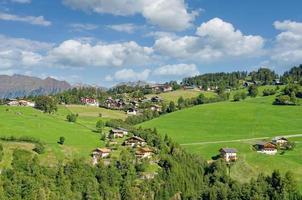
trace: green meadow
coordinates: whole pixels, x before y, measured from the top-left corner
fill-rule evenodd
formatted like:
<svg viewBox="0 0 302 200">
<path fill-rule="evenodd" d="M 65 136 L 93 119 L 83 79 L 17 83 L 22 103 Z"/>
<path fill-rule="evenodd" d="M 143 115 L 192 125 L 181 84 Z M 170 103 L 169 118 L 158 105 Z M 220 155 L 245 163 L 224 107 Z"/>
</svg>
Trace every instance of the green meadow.
<svg viewBox="0 0 302 200">
<path fill-rule="evenodd" d="M 32 108 L 26 107 L 16 107 L 0 106 L 0 136 L 16 136 L 14 137 L 28 136 L 40 139 L 45 145 L 47 151 L 43 154 L 39 155 L 43 164 L 54 164 L 58 162 L 69 160 L 75 158 L 83 158 L 88 159 L 91 151 L 95 148 L 104 145 L 100 139 L 100 135 L 94 132 L 94 128 L 97 120 L 107 120 L 107 118 L 103 118 L 97 117 L 96 113 L 102 112 L 103 110 L 95 107 L 95 116 L 87 116 L 86 112 L 92 114 L 92 108 L 85 109 L 81 106 L 73 106 L 70 110 L 60 105 L 58 112 L 55 114 L 46 114 Z M 10 149 L 17 148 L 31 148 L 32 145 L 20 142 L 8 142 L 0 141 L 0 142 L 4 144 L 4 148 L 9 145 Z M 66 121 L 66 115 L 71 112 L 79 113 L 79 117 L 77 123 L 70 123 Z M 65 137 L 65 144 L 60 146 L 57 142 L 61 136 Z M 5 161 L 0 164 L 7 166 L 9 162 Z M 119 116 L 121 114 L 113 112 L 115 116 Z"/>
<path fill-rule="evenodd" d="M 151 98 L 153 96 L 158 96 L 162 98 L 165 102 L 169 102 L 172 101 L 177 102 L 177 101 L 180 97 L 187 98 L 191 98 L 196 97 L 201 93 L 202 93 L 207 97 L 212 97 L 216 96 L 216 93 L 209 91 L 201 91 L 197 89 L 189 89 L 187 90 L 181 89 L 170 92 L 162 93 L 154 95 L 155 94 L 146 95 L 147 98 Z"/>
<path fill-rule="evenodd" d="M 175 141 L 183 145 L 184 148 L 193 153 L 201 156 L 207 160 L 211 160 L 211 158 L 219 153 L 218 150 L 222 147 L 233 147 L 238 149 L 239 160 L 231 166 L 231 176 L 243 182 L 247 181 L 261 172 L 266 174 L 271 173 L 274 169 L 278 169 L 284 173 L 289 170 L 293 172 L 297 178 L 301 191 L 302 189 L 302 137 L 294 137 L 289 139 L 296 142 L 296 146 L 294 150 L 272 156 L 261 154 L 256 152 L 252 149 L 252 145 L 256 142 L 264 139 L 269 140 L 275 136 L 302 134 L 302 106 L 277 106 L 272 104 L 275 96 L 265 97 L 249 98 L 240 102 L 222 102 L 197 106 L 172 113 L 150 121 L 140 124 L 141 127 L 152 128 L 156 127 L 161 134 L 167 134 Z"/>
</svg>

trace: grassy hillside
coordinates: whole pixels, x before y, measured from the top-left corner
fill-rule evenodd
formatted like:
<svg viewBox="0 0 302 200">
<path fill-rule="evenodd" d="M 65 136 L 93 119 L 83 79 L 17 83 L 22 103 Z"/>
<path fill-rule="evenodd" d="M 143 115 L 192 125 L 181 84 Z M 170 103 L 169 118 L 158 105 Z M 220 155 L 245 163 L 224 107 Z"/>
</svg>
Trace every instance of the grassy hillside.
<svg viewBox="0 0 302 200">
<path fill-rule="evenodd" d="M 272 105 L 273 97 L 258 97 L 260 98 L 250 99 L 240 102 L 224 102 L 202 105 L 176 112 L 172 113 L 142 124 L 143 127 L 155 127 L 162 133 L 166 133 L 172 137 L 181 144 L 196 142 L 219 141 L 226 140 L 250 138 L 281 135 L 298 134 L 302 132 L 302 120 L 301 116 L 302 108 L 301 106 L 278 106 Z"/>
<path fill-rule="evenodd" d="M 42 162 L 56 162 L 61 160 L 72 159 L 75 157 L 85 157 L 87 159 L 92 149 L 102 145 L 99 134 L 95 133 L 91 130 L 93 124 L 97 119 L 96 117 L 90 127 L 84 123 L 69 123 L 65 120 L 66 116 L 61 107 L 58 113 L 53 115 L 45 114 L 32 108 L 22 107 L 14 107 L 0 106 L 0 136 L 14 136 L 18 137 L 23 136 L 28 136 L 37 138 L 46 144 L 46 153 L 41 155 Z M 60 136 L 64 136 L 66 138 L 65 143 L 63 146 L 56 144 Z"/>
<path fill-rule="evenodd" d="M 261 138 L 265 138 L 269 139 L 274 136 L 300 134 L 302 134 L 302 106 L 278 106 L 272 105 L 274 96 L 269 97 L 260 97 L 239 102 L 224 102 L 202 105 L 172 113 L 139 125 L 146 127 L 156 127 L 159 132 L 163 134 L 167 134 L 191 152 L 201 155 L 209 160 L 214 156 L 218 154 L 218 150 L 222 147 L 234 147 L 238 149 L 239 153 L 239 159 L 231 168 L 231 175 L 235 178 L 243 182 L 256 175 L 260 172 L 269 173 L 274 169 L 279 169 L 283 172 L 288 170 L 292 170 L 298 179 L 302 191 L 302 137 L 291 138 L 296 144 L 296 148 L 292 151 L 288 151 L 284 154 L 280 154 L 273 156 L 259 154 L 252 150 L 252 145 Z"/>
<path fill-rule="evenodd" d="M 177 102 L 178 98 L 182 96 L 182 97 L 187 98 L 197 97 L 200 93 L 202 93 L 207 97 L 212 97 L 216 95 L 214 92 L 201 92 L 200 90 L 196 89 L 192 89 L 186 90 L 181 89 L 174 91 L 170 92 L 157 94 L 156 96 L 158 96 L 164 99 L 164 101 L 168 102 L 172 101 Z M 153 93 L 152 95 L 148 95 L 145 97 L 150 98 L 155 95 Z"/>
</svg>

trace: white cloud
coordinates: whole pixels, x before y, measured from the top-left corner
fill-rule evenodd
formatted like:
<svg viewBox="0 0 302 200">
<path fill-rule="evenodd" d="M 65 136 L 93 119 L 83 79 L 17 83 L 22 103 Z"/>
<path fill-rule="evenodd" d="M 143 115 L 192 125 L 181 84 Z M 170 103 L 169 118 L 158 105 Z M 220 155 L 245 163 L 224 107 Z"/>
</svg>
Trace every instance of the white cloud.
<svg viewBox="0 0 302 200">
<path fill-rule="evenodd" d="M 88 31 L 97 29 L 99 27 L 95 24 L 83 23 L 74 23 L 69 25 L 73 30 L 77 31 L 81 31 L 85 30 Z"/>
<path fill-rule="evenodd" d="M 18 3 L 22 3 L 23 4 L 27 3 L 31 3 L 31 0 L 11 0 L 11 2 Z"/>
<path fill-rule="evenodd" d="M 241 31 L 235 29 L 232 24 L 225 22 L 219 18 L 215 18 L 207 22 L 201 24 L 198 28 L 196 32 L 196 36 L 187 36 L 179 37 L 175 38 L 167 36 L 157 39 L 154 46 L 155 50 L 167 56 L 183 60 L 189 60 L 199 62 L 211 62 L 223 59 L 229 59 L 246 56 L 247 57 L 257 56 L 257 55 L 261 54 L 264 43 L 264 39 L 260 36 L 247 35 L 243 35 Z"/>
<path fill-rule="evenodd" d="M 113 30 L 121 32 L 132 33 L 138 28 L 136 25 L 129 23 L 125 23 L 127 24 L 121 24 L 111 25 L 107 25 L 107 27 Z"/>
<path fill-rule="evenodd" d="M 173 65 L 168 65 L 162 66 L 156 69 L 155 69 L 153 73 L 156 75 L 165 76 L 183 76 L 181 77 L 188 76 L 194 76 L 199 74 L 199 72 L 195 64 L 175 64 Z"/>
<path fill-rule="evenodd" d="M 191 12 L 188 11 L 187 6 L 183 0 L 123 0 L 85 0 L 87 1 L 79 0 L 63 0 L 64 4 L 72 8 L 86 11 L 90 11 L 98 13 L 106 13 L 116 15 L 127 16 L 129 15 L 140 14 L 147 19 L 146 20 L 152 24 L 157 25 L 164 29 L 176 31 L 181 31 L 186 29 L 191 26 L 197 14 L 195 11 Z"/>
<path fill-rule="evenodd" d="M 50 26 L 52 22 L 45 20 L 43 16 L 20 16 L 6 13 L 0 12 L 0 20 L 10 21 L 14 21 L 28 23 L 33 25 L 46 26 Z"/>
<path fill-rule="evenodd" d="M 150 73 L 151 75 L 151 70 L 147 69 L 143 70 L 144 71 L 137 72 L 132 69 L 123 69 L 118 71 L 112 76 L 109 75 L 105 77 L 106 82 L 107 81 L 137 81 L 141 80 L 142 81 L 146 81 L 149 77 Z"/>
<path fill-rule="evenodd" d="M 284 64 L 285 65 L 289 65 L 300 64 L 302 59 L 302 23 L 287 20 L 282 22 L 278 21 L 274 22 L 274 27 L 278 30 L 282 31 L 281 33 L 276 36 L 275 45 L 272 50 L 271 53 L 271 60 L 276 63 L 280 65 Z"/>
<path fill-rule="evenodd" d="M 105 44 L 99 43 L 94 45 L 83 41 L 71 40 L 67 40 L 62 43 L 58 46 L 49 51 L 46 61 L 55 65 L 71 67 L 83 67 L 92 66 L 99 67 L 110 66 L 114 66 L 118 67 L 132 65 L 144 65 L 147 63 L 152 61 L 151 57 L 153 53 L 152 48 L 139 46 L 138 44 L 133 41 L 129 42 L 110 44 Z"/>
<path fill-rule="evenodd" d="M 4 69 L 20 67 L 28 67 L 36 65 L 41 61 L 43 57 L 40 53 L 46 52 L 47 51 L 52 48 L 53 44 L 42 42 L 36 41 L 20 38 L 13 38 L 2 35 L 0 35 L 0 68 Z"/>
<path fill-rule="evenodd" d="M 54 45 L 55 44 L 49 43 L 36 41 L 22 38 L 16 38 L 10 37 L 3 35 L 0 34 L 0 52 L 1 50 L 16 49 L 30 51 L 44 50 L 48 50 L 52 48 Z"/>
</svg>

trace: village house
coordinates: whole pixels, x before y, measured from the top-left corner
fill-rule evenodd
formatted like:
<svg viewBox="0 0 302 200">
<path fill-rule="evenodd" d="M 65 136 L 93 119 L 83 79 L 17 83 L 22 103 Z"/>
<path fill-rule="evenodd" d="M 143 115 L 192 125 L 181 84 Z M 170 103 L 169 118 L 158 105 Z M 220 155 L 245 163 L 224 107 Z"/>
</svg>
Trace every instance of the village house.
<svg viewBox="0 0 302 200">
<path fill-rule="evenodd" d="M 157 96 L 153 96 L 151 99 L 151 102 L 156 103 L 158 103 L 162 101 L 162 98 L 161 98 Z"/>
<path fill-rule="evenodd" d="M 162 89 L 163 92 L 169 92 L 173 91 L 173 90 L 172 86 L 168 85 L 165 85 Z"/>
<path fill-rule="evenodd" d="M 167 84 L 154 84 L 156 85 L 152 85 L 150 86 L 153 91 L 154 92 L 158 93 L 163 92 L 168 92 L 173 91 L 173 90 L 172 86 L 171 86 Z"/>
<path fill-rule="evenodd" d="M 120 127 L 116 128 L 121 131 L 122 131 L 125 136 L 128 135 L 128 130 Z"/>
<path fill-rule="evenodd" d="M 137 156 L 135 157 L 139 159 L 143 159 L 147 158 L 147 159 L 151 158 L 153 154 L 153 150 L 151 148 L 145 147 L 141 147 L 137 149 L 135 155 Z"/>
<path fill-rule="evenodd" d="M 97 106 L 98 108 L 99 104 L 98 101 L 95 99 L 94 98 L 82 97 L 81 99 L 81 103 L 85 105 L 92 106 Z"/>
<path fill-rule="evenodd" d="M 256 148 L 256 149 L 258 153 L 262 153 L 270 155 L 275 155 L 277 152 L 277 146 L 271 142 L 258 142 L 258 143 L 253 146 Z"/>
<path fill-rule="evenodd" d="M 192 90 L 196 88 L 195 86 L 187 85 L 186 85 L 182 87 L 184 90 Z"/>
<path fill-rule="evenodd" d="M 283 85 L 283 84 L 280 79 L 274 79 L 273 81 L 273 85 Z"/>
<path fill-rule="evenodd" d="M 8 106 L 19 106 L 34 107 L 35 105 L 35 103 L 33 102 L 28 101 L 24 100 L 10 99 L 9 100 L 7 103 Z"/>
<path fill-rule="evenodd" d="M 129 108 L 126 113 L 128 114 L 126 115 L 136 115 L 137 114 L 137 110 L 134 108 Z"/>
<path fill-rule="evenodd" d="M 160 112 L 162 111 L 162 107 L 158 105 L 153 105 L 150 107 L 151 111 L 155 111 Z"/>
<path fill-rule="evenodd" d="M 221 148 L 219 151 L 221 156 L 226 162 L 235 161 L 237 160 L 237 150 L 234 148 Z"/>
<path fill-rule="evenodd" d="M 137 136 L 133 136 L 129 138 L 124 141 L 124 145 L 127 146 L 136 147 L 145 146 L 146 144 L 145 140 Z"/>
<path fill-rule="evenodd" d="M 111 131 L 110 129 L 109 138 L 123 138 L 125 134 L 124 135 L 124 131 L 117 129 L 112 129 Z"/>
<path fill-rule="evenodd" d="M 99 161 L 101 159 L 106 158 L 110 156 L 111 150 L 107 148 L 99 148 L 95 149 L 92 153 L 93 160 L 92 158 L 93 165 L 96 165 Z"/>
<path fill-rule="evenodd" d="M 284 137 L 276 137 L 272 139 L 272 143 L 278 146 L 284 146 L 288 143 L 288 139 Z"/>
</svg>

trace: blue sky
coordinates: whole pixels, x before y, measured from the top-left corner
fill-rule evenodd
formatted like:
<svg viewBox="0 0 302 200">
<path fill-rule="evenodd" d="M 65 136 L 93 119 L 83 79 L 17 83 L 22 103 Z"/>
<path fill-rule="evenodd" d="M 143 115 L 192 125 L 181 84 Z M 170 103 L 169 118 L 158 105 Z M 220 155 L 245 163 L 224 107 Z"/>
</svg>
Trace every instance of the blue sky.
<svg viewBox="0 0 302 200">
<path fill-rule="evenodd" d="M 242 70 L 250 71 L 262 67 L 269 67 L 281 74 L 292 66 L 302 63 L 302 14 L 300 10 L 302 2 L 298 0 L 250 0 L 246 1 L 238 0 L 92 0 L 54 0 L 50 1 L 32 0 L 0 0 L 0 74 L 6 74 L 10 75 L 15 73 L 36 76 L 43 78 L 49 76 L 75 83 L 80 83 L 96 84 L 108 87 L 120 82 L 142 80 L 150 82 L 162 82 L 172 80 L 180 80 L 184 77 L 210 72 Z"/>
</svg>

